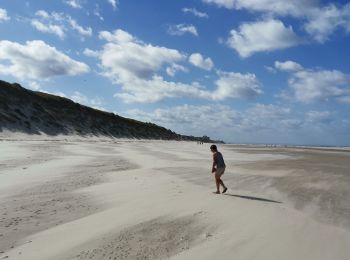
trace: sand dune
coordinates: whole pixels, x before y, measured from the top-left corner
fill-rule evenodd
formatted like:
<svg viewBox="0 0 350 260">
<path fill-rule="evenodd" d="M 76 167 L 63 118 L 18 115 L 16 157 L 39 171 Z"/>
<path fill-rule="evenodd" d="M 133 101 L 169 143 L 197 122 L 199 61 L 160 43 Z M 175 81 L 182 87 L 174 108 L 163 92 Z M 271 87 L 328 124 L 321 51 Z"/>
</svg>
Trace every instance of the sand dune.
<svg viewBox="0 0 350 260">
<path fill-rule="evenodd" d="M 348 259 L 350 254 L 349 193 L 349 153 L 345 151 L 312 151 L 301 149 L 266 148 L 262 149 L 221 146 L 228 168 L 223 178 L 229 187 L 228 195 L 213 195 L 214 185 L 210 172 L 211 158 L 209 146 L 188 142 L 136 141 L 97 142 L 57 140 L 53 141 L 1 141 L 0 171 L 0 259 L 145 259 L 283 259 Z"/>
</svg>

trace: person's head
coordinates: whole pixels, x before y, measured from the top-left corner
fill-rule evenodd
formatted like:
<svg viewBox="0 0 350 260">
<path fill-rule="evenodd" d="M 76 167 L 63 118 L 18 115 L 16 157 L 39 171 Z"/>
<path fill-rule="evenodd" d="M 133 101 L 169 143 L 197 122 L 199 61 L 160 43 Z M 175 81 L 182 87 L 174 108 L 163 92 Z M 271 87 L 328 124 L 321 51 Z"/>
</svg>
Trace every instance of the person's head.
<svg viewBox="0 0 350 260">
<path fill-rule="evenodd" d="M 211 152 L 213 152 L 213 153 L 217 152 L 217 146 L 215 145 L 211 145 L 210 148 Z"/>
</svg>

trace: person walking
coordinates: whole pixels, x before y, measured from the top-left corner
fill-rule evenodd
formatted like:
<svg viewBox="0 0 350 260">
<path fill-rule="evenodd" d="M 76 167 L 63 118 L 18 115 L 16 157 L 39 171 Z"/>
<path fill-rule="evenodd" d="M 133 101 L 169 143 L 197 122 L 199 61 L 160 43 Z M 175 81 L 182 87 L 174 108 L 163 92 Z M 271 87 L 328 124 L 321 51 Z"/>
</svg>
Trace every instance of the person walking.
<svg viewBox="0 0 350 260">
<path fill-rule="evenodd" d="M 218 150 L 216 145 L 212 145 L 211 144 L 210 149 L 213 154 L 213 158 L 212 173 L 214 173 L 214 174 L 216 185 L 217 190 L 216 190 L 215 194 L 220 194 L 220 184 L 223 188 L 222 194 L 223 192 L 224 194 L 227 190 L 227 188 L 221 178 L 225 171 L 226 166 L 222 155 Z"/>
</svg>

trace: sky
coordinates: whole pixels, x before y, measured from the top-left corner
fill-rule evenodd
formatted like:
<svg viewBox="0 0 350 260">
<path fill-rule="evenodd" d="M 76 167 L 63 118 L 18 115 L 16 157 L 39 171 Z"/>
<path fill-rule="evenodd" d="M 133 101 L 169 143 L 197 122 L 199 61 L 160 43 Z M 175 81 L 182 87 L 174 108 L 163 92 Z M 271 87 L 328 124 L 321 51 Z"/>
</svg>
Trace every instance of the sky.
<svg viewBox="0 0 350 260">
<path fill-rule="evenodd" d="M 278 0 L 108 0 L 37 0 L 33 1 L 13 0 L 0 0 L 0 79 L 11 82 L 17 82 L 27 88 L 63 96 L 85 105 L 143 121 L 155 123 L 182 134 L 200 136 L 207 135 L 212 138 L 234 143 L 290 144 L 307 145 L 350 146 L 350 1 L 296 0 L 292 1 Z"/>
</svg>

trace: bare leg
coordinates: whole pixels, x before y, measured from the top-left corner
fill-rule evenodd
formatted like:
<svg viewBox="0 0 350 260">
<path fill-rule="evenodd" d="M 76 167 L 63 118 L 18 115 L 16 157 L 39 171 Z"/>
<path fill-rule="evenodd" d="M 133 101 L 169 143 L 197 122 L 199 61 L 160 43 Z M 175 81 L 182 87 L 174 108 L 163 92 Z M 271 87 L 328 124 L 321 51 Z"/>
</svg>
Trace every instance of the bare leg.
<svg viewBox="0 0 350 260">
<path fill-rule="evenodd" d="M 220 178 L 219 182 L 223 187 L 223 192 L 221 193 L 226 193 L 227 189 L 227 188 L 224 184 L 222 180 Z"/>
<path fill-rule="evenodd" d="M 217 193 L 220 193 L 220 179 L 215 176 L 216 187 L 217 189 Z"/>
<path fill-rule="evenodd" d="M 219 178 L 219 182 L 225 190 L 226 187 L 227 186 L 225 186 L 223 181 L 220 179 Z"/>
</svg>

